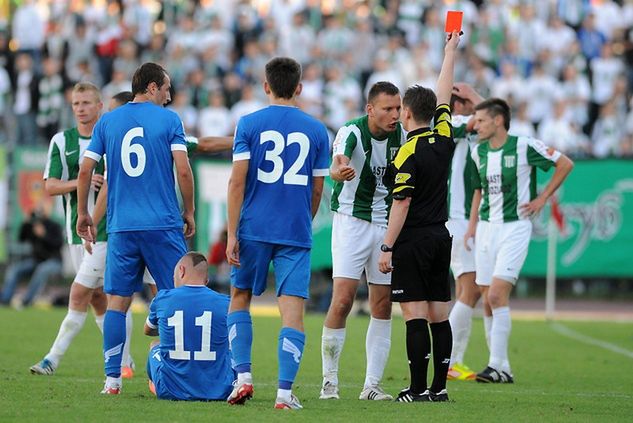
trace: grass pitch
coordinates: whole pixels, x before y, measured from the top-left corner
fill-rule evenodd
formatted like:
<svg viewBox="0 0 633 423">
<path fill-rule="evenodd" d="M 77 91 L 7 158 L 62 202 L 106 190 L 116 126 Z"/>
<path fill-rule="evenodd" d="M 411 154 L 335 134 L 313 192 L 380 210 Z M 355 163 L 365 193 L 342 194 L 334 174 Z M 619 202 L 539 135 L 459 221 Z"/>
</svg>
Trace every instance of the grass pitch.
<svg viewBox="0 0 633 423">
<path fill-rule="evenodd" d="M 512 385 L 489 385 L 472 382 L 448 382 L 451 403 L 404 404 L 358 401 L 365 370 L 365 334 L 368 318 L 350 318 L 340 371 L 341 401 L 318 401 L 321 378 L 320 337 L 324 315 L 309 315 L 306 320 L 307 346 L 294 391 L 305 407 L 301 412 L 284 412 L 272 409 L 276 391 L 277 371 L 276 358 L 279 318 L 254 317 L 253 370 L 256 396 L 243 407 L 231 407 L 224 403 L 207 403 L 158 401 L 148 391 L 144 370 L 149 338 L 141 334 L 145 315 L 136 314 L 132 350 L 138 368 L 134 379 L 125 382 L 122 395 L 113 398 L 99 395 L 103 381 L 100 334 L 90 316 L 54 376 L 33 376 L 28 368 L 44 356 L 54 339 L 66 310 L 32 310 L 18 311 L 0 308 L 0 422 L 76 421 L 81 422 L 110 421 L 114 422 L 273 421 L 342 421 L 351 422 L 468 421 L 539 422 L 633 421 L 633 323 L 564 322 L 552 325 L 541 321 L 513 321 L 510 356 L 516 383 Z M 383 382 L 384 388 L 394 395 L 409 383 L 404 341 L 405 326 L 402 320 L 395 318 L 393 328 L 392 351 Z M 481 320 L 475 320 L 465 362 L 476 371 L 486 366 L 487 356 Z"/>
</svg>

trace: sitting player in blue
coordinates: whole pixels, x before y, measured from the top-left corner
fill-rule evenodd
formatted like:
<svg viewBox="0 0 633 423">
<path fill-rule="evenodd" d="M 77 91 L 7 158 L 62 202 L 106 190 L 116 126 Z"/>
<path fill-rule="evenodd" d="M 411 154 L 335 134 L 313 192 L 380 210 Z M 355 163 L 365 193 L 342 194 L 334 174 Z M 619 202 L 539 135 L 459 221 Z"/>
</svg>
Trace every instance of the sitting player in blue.
<svg viewBox="0 0 633 423">
<path fill-rule="evenodd" d="M 147 366 L 150 390 L 160 399 L 179 400 L 225 400 L 231 391 L 235 375 L 231 367 L 227 323 L 229 298 L 206 287 L 208 267 L 206 259 L 201 253 L 189 252 L 178 263 L 174 272 L 174 281 L 175 289 L 159 291 L 150 306 L 150 312 L 145 325 L 145 334 L 152 336 L 160 336 L 160 341 L 152 341 Z"/>
<path fill-rule="evenodd" d="M 303 353 L 305 338 L 303 326 L 304 301 L 308 296 L 310 276 L 310 254 L 312 243 L 312 219 L 318 209 L 323 187 L 324 178 L 329 172 L 329 144 L 326 129 L 322 123 L 295 107 L 295 97 L 300 94 L 301 67 L 295 60 L 288 58 L 275 58 L 266 64 L 264 89 L 272 105 L 241 118 L 237 125 L 234 142 L 233 165 L 228 195 L 227 258 L 232 267 L 230 311 L 228 321 L 234 367 L 238 375 L 237 383 L 227 400 L 230 404 L 242 404 L 253 395 L 253 382 L 251 374 L 251 351 L 253 336 L 252 320 L 249 312 L 252 295 L 261 295 L 265 289 L 270 263 L 273 263 L 276 279 L 276 292 L 282 323 L 278 341 L 279 383 L 275 409 L 298 409 L 302 406 L 291 390 Z"/>
</svg>

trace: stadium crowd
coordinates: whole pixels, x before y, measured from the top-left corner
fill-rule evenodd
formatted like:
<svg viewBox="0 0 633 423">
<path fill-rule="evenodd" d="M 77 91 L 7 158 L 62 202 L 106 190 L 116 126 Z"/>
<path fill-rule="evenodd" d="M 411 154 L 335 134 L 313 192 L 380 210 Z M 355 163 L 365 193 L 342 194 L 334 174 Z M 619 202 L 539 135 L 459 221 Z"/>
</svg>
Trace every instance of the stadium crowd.
<svg viewBox="0 0 633 423">
<path fill-rule="evenodd" d="M 174 93 L 171 107 L 181 116 L 189 135 L 231 135 L 239 117 L 266 105 L 262 90 L 253 88 L 262 82 L 264 65 L 272 56 L 281 55 L 295 57 L 304 67 L 301 107 L 335 131 L 351 118 L 362 113 L 368 88 L 376 81 L 389 80 L 402 90 L 415 83 L 432 87 L 441 64 L 444 39 L 443 17 L 448 9 L 464 11 L 464 38 L 455 80 L 469 83 L 484 96 L 506 97 L 513 108 L 512 134 L 537 136 L 571 157 L 633 157 L 633 1 L 589 0 L 478 1 L 460 0 L 217 0 L 182 1 L 128 0 L 39 1 L 23 0 L 0 26 L 0 138 L 12 145 L 47 145 L 52 135 L 61 128 L 72 126 L 73 118 L 68 99 L 74 82 L 89 81 L 102 88 L 106 100 L 121 90 L 130 90 L 132 73 L 143 61 L 161 62 L 171 74 Z"/>
</svg>

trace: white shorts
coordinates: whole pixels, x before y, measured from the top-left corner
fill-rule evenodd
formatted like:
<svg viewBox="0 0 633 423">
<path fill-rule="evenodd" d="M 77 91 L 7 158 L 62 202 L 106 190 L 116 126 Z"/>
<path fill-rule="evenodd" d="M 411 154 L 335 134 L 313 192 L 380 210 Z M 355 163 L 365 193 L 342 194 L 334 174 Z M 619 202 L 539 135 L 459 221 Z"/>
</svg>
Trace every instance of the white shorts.
<svg viewBox="0 0 633 423">
<path fill-rule="evenodd" d="M 384 274 L 379 271 L 378 262 L 381 251 L 380 246 L 383 242 L 386 228 L 354 217 L 339 213 L 334 213 L 332 229 L 332 252 L 333 278 L 346 278 L 359 280 L 364 270 L 368 283 L 383 285 L 390 285 L 391 279 L 390 274 Z"/>
<path fill-rule="evenodd" d="M 92 245 L 92 255 L 87 252 L 82 244 L 76 244 L 70 245 L 71 259 L 74 265 L 77 269 L 76 275 L 74 281 L 90 289 L 95 289 L 103 286 L 107 246 L 107 242 L 98 242 Z M 79 262 L 78 269 L 76 263 L 79 258 Z"/>
<path fill-rule="evenodd" d="M 89 255 L 82 244 L 73 244 L 69 245 L 70 258 L 76 274 L 74 281 L 88 288 L 95 289 L 103 286 L 107 247 L 107 242 L 98 242 L 93 245 L 93 253 Z M 144 284 L 156 285 L 155 281 L 146 267 L 143 279 Z"/>
<path fill-rule="evenodd" d="M 478 223 L 475 242 L 476 284 L 490 287 L 493 277 L 515 284 L 521 269 L 527 256 L 532 230 L 532 222 L 528 220 L 520 220 L 506 223 L 493 223 L 482 221 Z"/>
<path fill-rule="evenodd" d="M 465 248 L 463 240 L 468 228 L 469 221 L 465 219 L 451 219 L 446 222 L 446 227 L 453 238 L 451 253 L 451 270 L 455 279 L 465 273 L 475 272 L 475 252 L 473 247 L 470 251 Z"/>
</svg>

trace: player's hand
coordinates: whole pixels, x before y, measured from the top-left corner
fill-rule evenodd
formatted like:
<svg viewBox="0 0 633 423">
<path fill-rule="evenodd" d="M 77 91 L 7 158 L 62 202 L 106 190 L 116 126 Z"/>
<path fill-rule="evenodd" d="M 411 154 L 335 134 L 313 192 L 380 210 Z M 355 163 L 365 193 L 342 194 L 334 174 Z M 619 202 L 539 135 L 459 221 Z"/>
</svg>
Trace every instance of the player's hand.
<svg viewBox="0 0 633 423">
<path fill-rule="evenodd" d="M 240 268 L 239 251 L 239 242 L 235 236 L 228 236 L 227 241 L 226 256 L 229 264 Z"/>
<path fill-rule="evenodd" d="M 93 223 L 91 216 L 88 214 L 78 214 L 77 224 L 76 226 L 77 234 L 83 239 L 89 242 L 94 243 L 96 239 L 96 230 Z"/>
<path fill-rule="evenodd" d="M 538 215 L 545 205 L 546 200 L 539 196 L 530 202 L 519 206 L 522 217 L 526 218 L 530 218 Z"/>
<path fill-rule="evenodd" d="M 105 180 L 103 176 L 104 175 L 96 174 L 96 173 L 92 175 L 91 182 L 91 189 L 95 191 L 99 190 L 103 184 Z"/>
<path fill-rule="evenodd" d="M 192 237 L 195 233 L 196 228 L 193 213 L 184 213 L 183 215 L 183 219 L 185 224 L 184 231 L 184 235 L 186 239 L 188 239 Z"/>
<path fill-rule="evenodd" d="M 354 168 L 350 166 L 340 166 L 339 168 L 339 172 L 341 179 L 347 181 L 351 181 L 356 176 Z"/>
<path fill-rule="evenodd" d="M 453 52 L 457 50 L 457 46 L 458 46 L 461 35 L 462 34 L 455 31 L 454 32 L 447 34 L 446 41 L 445 52 Z"/>
<path fill-rule="evenodd" d="M 87 241 L 83 243 L 85 249 L 88 254 L 92 255 L 93 251 L 92 245 L 94 245 L 90 242 Z"/>
<path fill-rule="evenodd" d="M 464 241 L 464 246 L 467 251 L 471 251 L 474 244 L 476 229 L 472 229 L 469 227 L 464 236 L 463 243 Z"/>
<path fill-rule="evenodd" d="M 389 273 L 393 270 L 392 261 L 392 252 L 381 252 L 380 256 L 379 257 L 378 266 L 380 271 L 385 274 Z"/>
<path fill-rule="evenodd" d="M 467 100 L 471 99 L 473 94 L 475 94 L 473 87 L 466 83 L 462 82 L 454 82 L 453 87 L 452 94 L 462 99 Z"/>
</svg>

